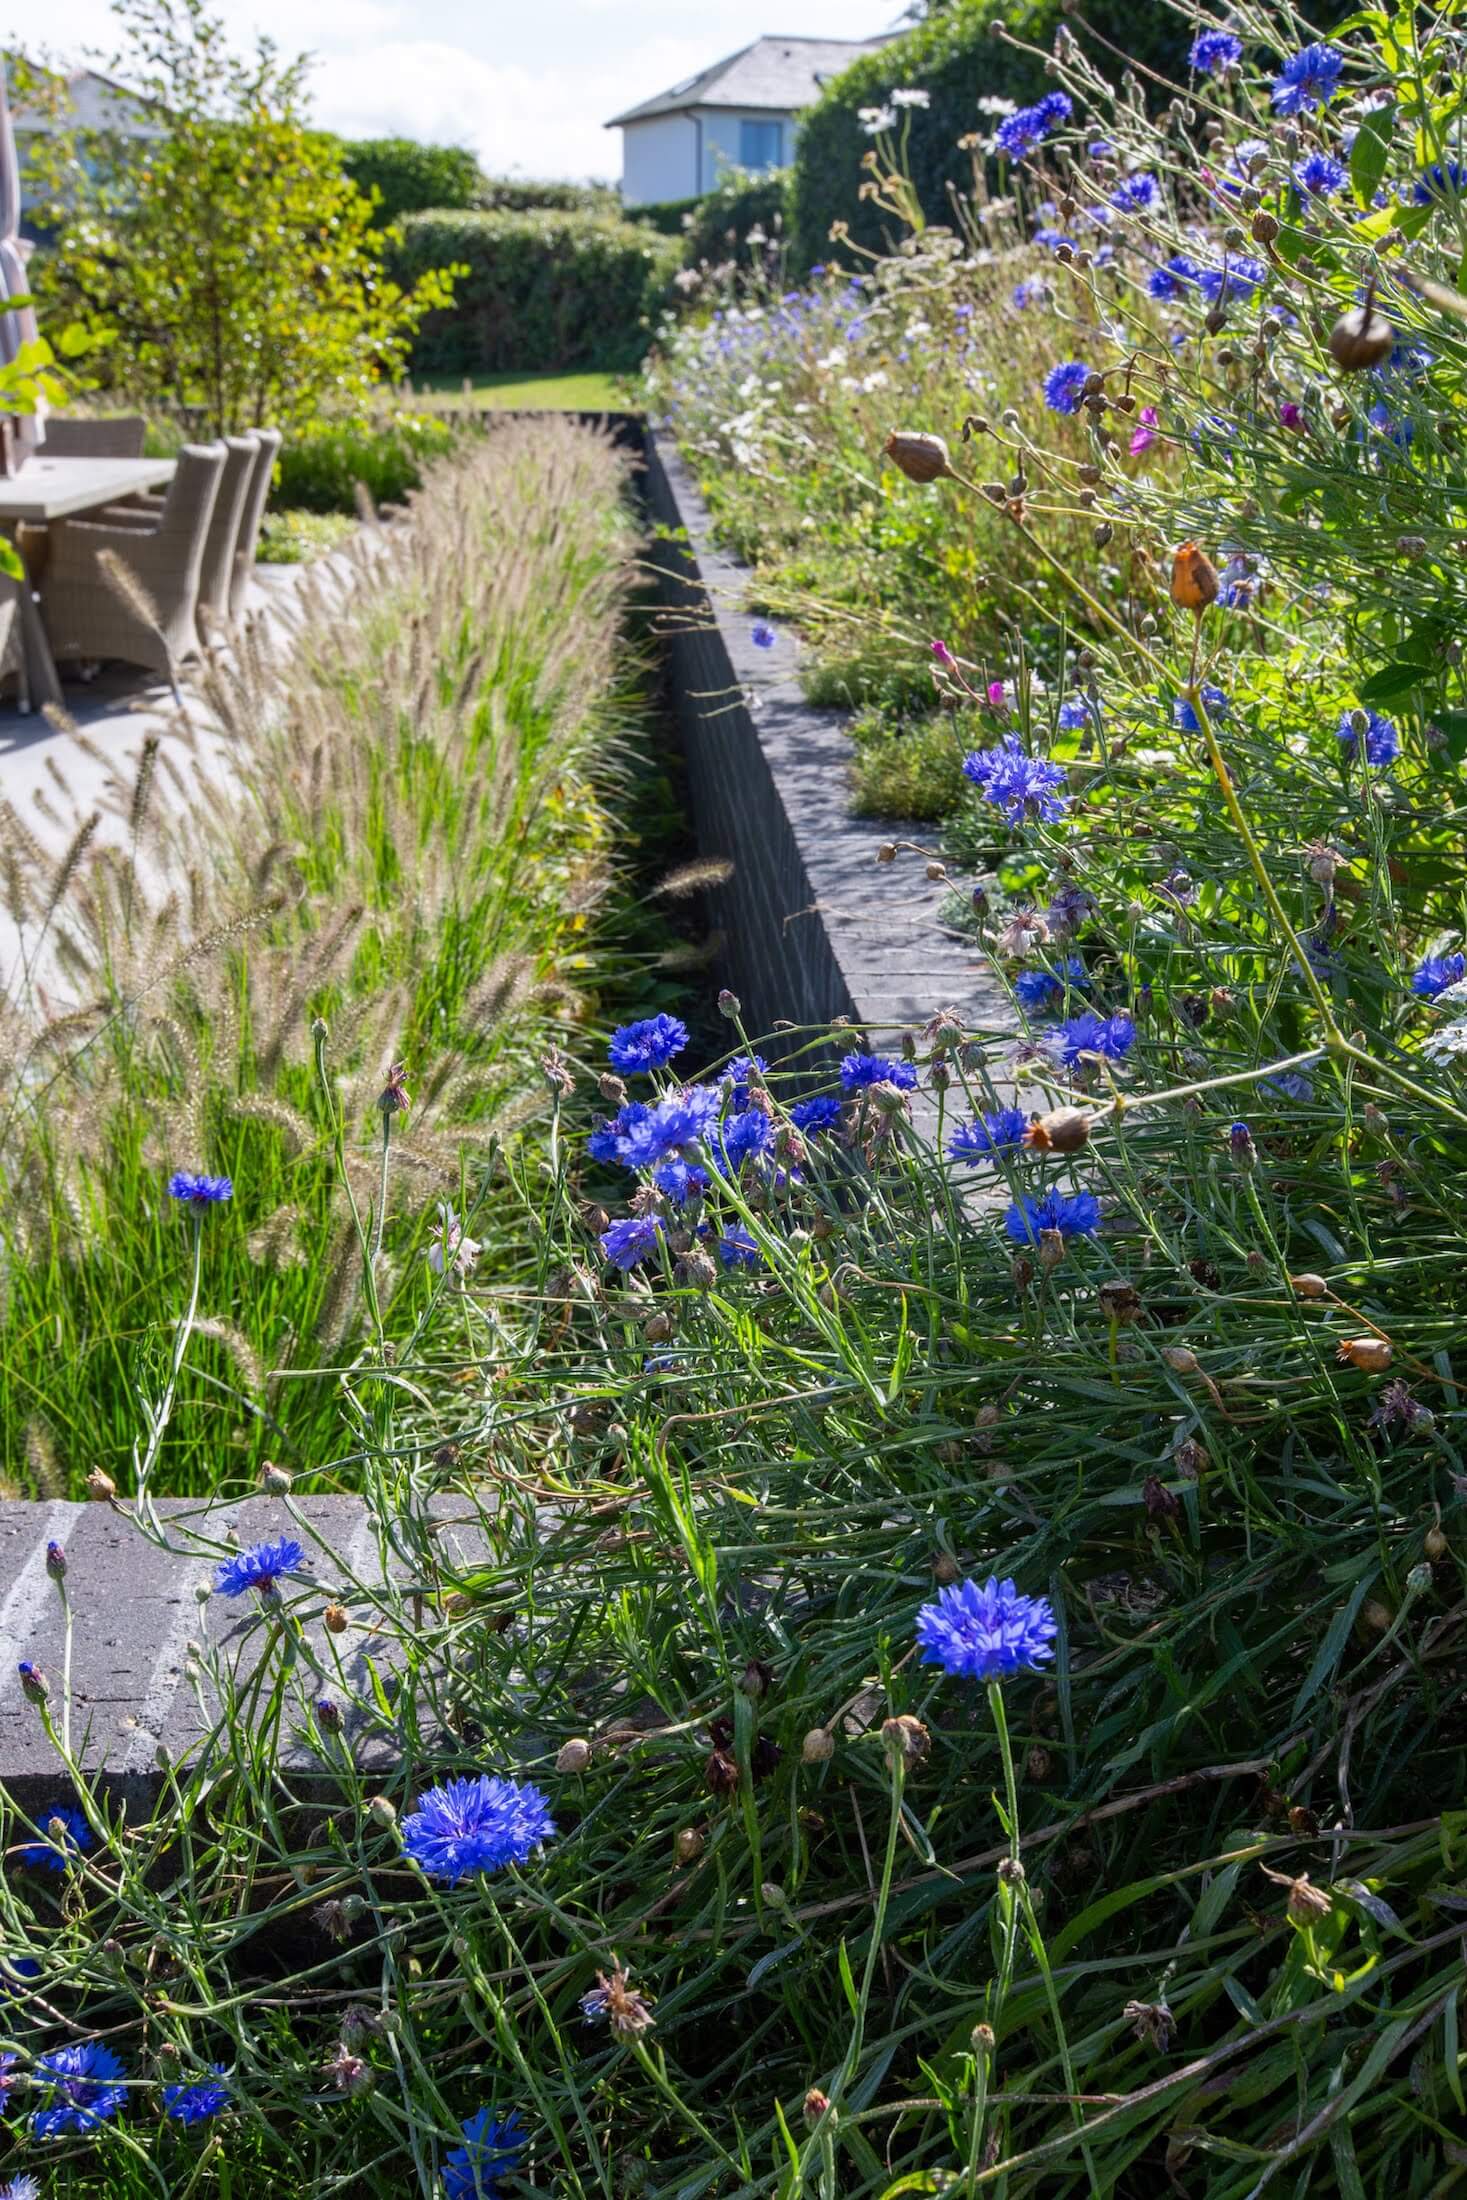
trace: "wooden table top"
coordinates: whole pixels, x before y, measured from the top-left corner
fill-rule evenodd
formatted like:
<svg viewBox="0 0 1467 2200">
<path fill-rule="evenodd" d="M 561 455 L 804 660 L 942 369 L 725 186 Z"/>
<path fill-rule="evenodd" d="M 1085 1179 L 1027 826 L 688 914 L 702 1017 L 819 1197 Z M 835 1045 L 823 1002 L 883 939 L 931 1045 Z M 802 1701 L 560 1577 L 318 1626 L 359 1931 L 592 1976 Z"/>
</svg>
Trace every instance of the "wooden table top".
<svg viewBox="0 0 1467 2200">
<path fill-rule="evenodd" d="M 81 513 L 169 483 L 175 471 L 175 460 L 154 458 L 46 457 L 44 451 L 29 458 L 16 476 L 0 479 L 0 521 L 47 521 Z"/>
</svg>

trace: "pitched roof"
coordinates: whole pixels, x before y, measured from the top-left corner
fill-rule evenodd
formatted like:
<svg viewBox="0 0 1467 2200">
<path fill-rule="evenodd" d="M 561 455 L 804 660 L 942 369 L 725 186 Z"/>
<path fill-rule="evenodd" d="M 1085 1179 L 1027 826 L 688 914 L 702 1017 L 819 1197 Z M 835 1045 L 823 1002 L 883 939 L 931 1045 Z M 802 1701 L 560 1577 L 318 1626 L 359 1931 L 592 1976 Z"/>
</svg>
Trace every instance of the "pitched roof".
<svg viewBox="0 0 1467 2200">
<path fill-rule="evenodd" d="M 825 82 L 866 52 L 884 43 L 884 39 L 844 40 L 766 35 L 694 76 L 610 119 L 607 128 L 702 107 L 794 111 L 813 104 Z"/>
</svg>

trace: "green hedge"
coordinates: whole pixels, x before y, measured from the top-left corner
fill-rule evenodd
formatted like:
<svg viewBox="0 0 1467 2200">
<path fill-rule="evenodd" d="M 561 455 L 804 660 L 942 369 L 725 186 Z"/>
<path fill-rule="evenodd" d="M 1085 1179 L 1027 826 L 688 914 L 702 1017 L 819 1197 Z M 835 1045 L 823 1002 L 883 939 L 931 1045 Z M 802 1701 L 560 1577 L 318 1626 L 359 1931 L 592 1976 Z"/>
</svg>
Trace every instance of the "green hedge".
<svg viewBox="0 0 1467 2200">
<path fill-rule="evenodd" d="M 404 215 L 432 208 L 470 208 L 482 204 L 486 184 L 474 155 L 465 148 L 422 144 L 404 137 L 347 140 L 340 145 L 344 172 L 365 192 L 375 190 L 381 195 L 375 218 L 380 227 L 396 221 Z"/>
<path fill-rule="evenodd" d="M 388 263 L 395 278 L 407 284 L 427 269 L 457 264 L 467 270 L 457 279 L 453 306 L 428 315 L 419 330 L 412 370 L 421 375 L 632 369 L 640 362 L 682 256 L 679 244 L 631 223 L 583 213 L 542 209 L 527 213 L 433 211 L 408 217 Z"/>
</svg>

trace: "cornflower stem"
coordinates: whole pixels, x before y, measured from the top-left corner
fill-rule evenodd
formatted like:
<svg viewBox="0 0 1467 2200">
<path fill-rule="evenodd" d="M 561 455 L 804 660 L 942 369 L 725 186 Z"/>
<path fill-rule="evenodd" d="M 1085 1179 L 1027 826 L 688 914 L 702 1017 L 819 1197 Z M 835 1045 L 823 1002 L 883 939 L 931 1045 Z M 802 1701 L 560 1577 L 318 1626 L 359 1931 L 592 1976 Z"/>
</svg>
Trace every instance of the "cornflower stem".
<svg viewBox="0 0 1467 2200">
<path fill-rule="evenodd" d="M 378 1195 L 368 1260 L 374 1271 L 381 1255 L 387 1201 L 390 1155 L 392 1112 L 384 1108 L 382 1115 L 382 1139 Z"/>
<path fill-rule="evenodd" d="M 745 2167 L 722 2143 L 697 2114 L 685 2101 L 667 2077 L 661 2052 L 654 2057 L 641 2037 L 634 2036 L 627 2042 L 635 2058 L 660 2093 L 668 2100 L 679 2116 L 736 2174 L 742 2183 L 745 2178 Z"/>
<path fill-rule="evenodd" d="M 1084 2121 L 1070 2051 L 1046 1949 L 1022 1865 L 1016 1773 L 1001 1684 L 997 1679 L 988 1681 L 986 1691 L 1003 1767 L 1010 1872 L 1006 1880 L 1000 1867 L 1000 1883 L 1008 1903 L 1008 1928 L 1004 1962 L 994 2014 L 999 2019 L 1011 1980 L 1018 1925 L 1021 1914 L 1029 1943 L 1042 1978 L 1054 2028 L 1071 2112 L 1081 2136 L 1080 2144 L 1092 2193 L 1102 2192 L 1084 2130 Z M 976 2120 L 972 2157 L 977 2157 L 981 2108 Z"/>
<path fill-rule="evenodd" d="M 144 1406 L 148 1424 L 148 1440 L 136 1472 L 138 1508 L 156 1530 L 157 1525 L 151 1502 L 148 1484 L 170 1422 L 183 1361 L 196 1319 L 201 1282 L 202 1244 L 202 1214 L 196 1210 L 192 1217 L 192 1269 L 189 1296 L 185 1312 L 176 1326 L 169 1372 L 163 1394 L 156 1407 Z"/>
<path fill-rule="evenodd" d="M 1143 1109 L 1225 1088 L 1252 1084 L 1297 1068 L 1312 1066 L 1320 1060 L 1325 1050 L 1317 1046 L 1255 1068 L 1225 1074 L 1173 1087 L 1158 1093 L 1145 1093 L 1133 1098 L 1117 1090 L 1109 1112 L 1118 1117 L 1131 1115 Z"/>
</svg>

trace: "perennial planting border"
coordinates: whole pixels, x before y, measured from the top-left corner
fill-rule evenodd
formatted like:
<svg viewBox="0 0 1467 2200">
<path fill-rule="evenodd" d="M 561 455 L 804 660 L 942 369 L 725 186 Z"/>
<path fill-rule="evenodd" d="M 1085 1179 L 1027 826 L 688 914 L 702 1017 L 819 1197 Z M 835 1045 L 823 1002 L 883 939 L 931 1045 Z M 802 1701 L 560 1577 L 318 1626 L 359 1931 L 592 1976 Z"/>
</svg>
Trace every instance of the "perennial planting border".
<svg viewBox="0 0 1467 2200">
<path fill-rule="evenodd" d="M 641 421 L 624 415 L 605 423 L 640 455 L 659 592 L 659 623 L 699 851 L 731 863 L 730 877 L 707 897 L 722 940 L 720 975 L 742 999 L 747 1029 L 766 1033 L 781 1019 L 820 1026 L 843 1016 L 881 1045 L 952 1005 L 972 1030 L 1012 1031 L 1012 1007 L 975 949 L 939 928 L 936 909 L 944 890 L 911 861 L 878 864 L 882 841 L 920 831 L 849 814 L 849 744 L 841 714 L 809 705 L 799 687 L 797 642 L 782 632 L 767 650 L 754 644 L 745 606 L 750 575 L 714 546 L 709 511 L 672 445 Z M 66 1783 L 62 1768 L 16 1673 L 23 1657 L 59 1679 L 66 1653 L 62 1602 L 47 1569 L 47 1542 L 63 1545 L 75 1627 L 72 1653 L 73 1727 L 79 1755 L 129 1806 L 142 1807 L 161 1781 L 160 1763 L 195 1751 L 209 1724 L 189 1675 L 189 1644 L 205 1623 L 195 1592 L 212 1571 L 202 1551 L 161 1549 L 105 1503 L 14 1501 L 0 1505 L 0 1783 L 28 1810 L 43 1808 Z M 248 1496 L 233 1501 L 175 1500 L 156 1506 L 163 1527 L 187 1520 L 223 1547 L 232 1530 L 245 1542 L 299 1529 L 278 1500 Z M 360 1581 L 379 1563 L 375 1525 L 355 1498 L 302 1499 L 299 1515 Z M 247 1617 L 214 1601 L 209 1632 L 226 1643 Z M 356 1624 L 342 1646 L 346 1664 L 373 1649 L 370 1630 Z M 283 1759 L 296 1774 L 309 1774 L 311 1758 L 287 1748 Z M 383 1748 L 364 1733 L 357 1752 L 364 1769 Z M 324 1555 L 314 1570 L 324 1585 L 329 1567 Z"/>
</svg>

